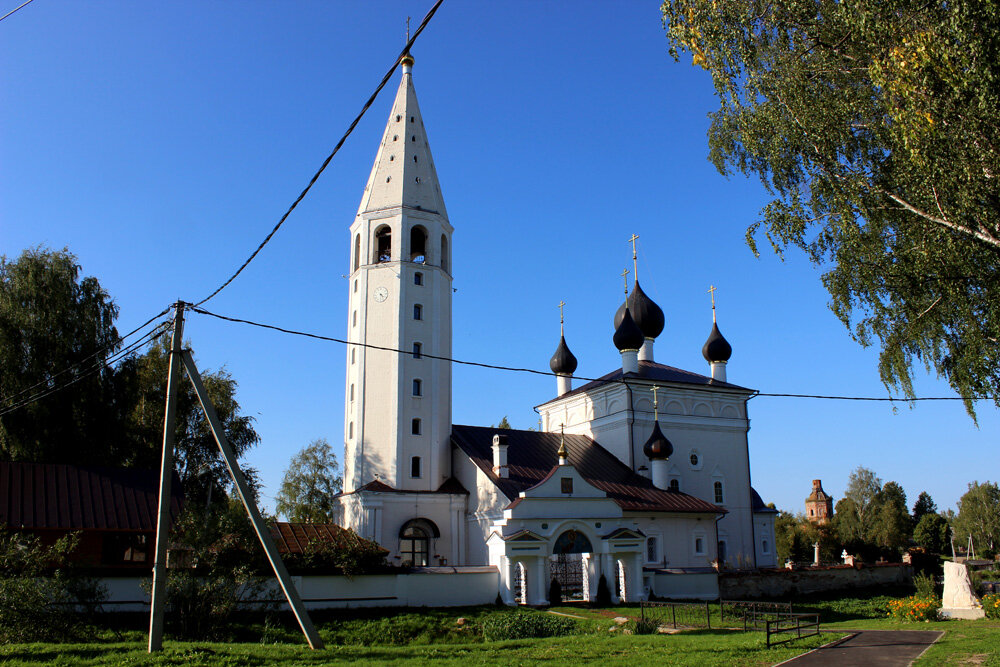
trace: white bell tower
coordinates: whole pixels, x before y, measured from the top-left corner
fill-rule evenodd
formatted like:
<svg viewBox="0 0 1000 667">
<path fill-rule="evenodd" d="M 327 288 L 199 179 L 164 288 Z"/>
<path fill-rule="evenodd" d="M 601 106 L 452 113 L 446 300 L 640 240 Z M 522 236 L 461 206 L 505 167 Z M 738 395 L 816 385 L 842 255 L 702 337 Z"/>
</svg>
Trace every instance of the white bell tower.
<svg viewBox="0 0 1000 667">
<path fill-rule="evenodd" d="M 350 493 L 374 481 L 402 491 L 434 491 L 451 476 L 450 455 L 451 411 L 451 363 L 433 357 L 450 358 L 452 351 L 452 284 L 451 239 L 452 233 L 412 82 L 412 56 L 402 58 L 402 77 L 375 161 L 350 232 L 351 268 L 349 288 L 348 341 L 374 347 L 348 345 L 346 374 L 344 492 Z"/>
</svg>

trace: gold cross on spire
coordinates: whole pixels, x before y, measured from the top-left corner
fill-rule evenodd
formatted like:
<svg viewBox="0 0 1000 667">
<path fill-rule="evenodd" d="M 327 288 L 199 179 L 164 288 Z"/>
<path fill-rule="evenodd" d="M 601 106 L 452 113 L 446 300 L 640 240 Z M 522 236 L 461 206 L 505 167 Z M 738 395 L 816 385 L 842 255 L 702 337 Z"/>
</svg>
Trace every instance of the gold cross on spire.
<svg viewBox="0 0 1000 667">
<path fill-rule="evenodd" d="M 411 17 L 408 16 L 406 19 L 406 43 L 408 44 L 410 40 L 410 23 Z"/>
<path fill-rule="evenodd" d="M 565 447 L 564 438 L 564 424 L 560 423 L 560 445 L 556 455 L 560 458 L 560 463 L 562 463 L 566 460 L 567 456 L 567 451 Z"/>
<path fill-rule="evenodd" d="M 625 289 L 625 293 L 627 299 L 628 293 L 628 284 L 627 279 L 629 272 L 627 268 L 626 267 L 620 275 L 623 277 Z"/>
<path fill-rule="evenodd" d="M 561 334 L 564 334 L 564 316 L 563 309 L 566 304 L 561 300 L 558 305 L 560 312 L 560 326 Z"/>
<path fill-rule="evenodd" d="M 714 293 L 717 289 L 712 284 L 708 292 L 711 296 L 712 307 L 713 323 L 716 323 L 716 311 Z"/>
<path fill-rule="evenodd" d="M 656 385 L 652 386 L 652 391 L 654 398 L 653 402 L 654 412 L 654 420 L 658 420 L 658 400 L 657 393 L 660 388 Z"/>
<path fill-rule="evenodd" d="M 640 236 L 633 234 L 629 240 L 632 246 L 633 256 L 633 275 L 637 281 L 637 259 L 636 246 L 635 242 Z"/>
</svg>

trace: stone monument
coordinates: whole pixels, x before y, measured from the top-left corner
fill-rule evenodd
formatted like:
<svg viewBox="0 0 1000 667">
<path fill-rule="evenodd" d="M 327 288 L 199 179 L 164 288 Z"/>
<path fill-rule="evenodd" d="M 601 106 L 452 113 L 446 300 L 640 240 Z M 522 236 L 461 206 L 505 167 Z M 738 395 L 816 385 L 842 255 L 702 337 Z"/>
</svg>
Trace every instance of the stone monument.
<svg viewBox="0 0 1000 667">
<path fill-rule="evenodd" d="M 944 564 L 944 588 L 940 615 L 945 618 L 976 619 L 984 618 L 985 614 L 978 599 L 974 593 L 967 569 L 965 564 L 946 560 Z"/>
</svg>

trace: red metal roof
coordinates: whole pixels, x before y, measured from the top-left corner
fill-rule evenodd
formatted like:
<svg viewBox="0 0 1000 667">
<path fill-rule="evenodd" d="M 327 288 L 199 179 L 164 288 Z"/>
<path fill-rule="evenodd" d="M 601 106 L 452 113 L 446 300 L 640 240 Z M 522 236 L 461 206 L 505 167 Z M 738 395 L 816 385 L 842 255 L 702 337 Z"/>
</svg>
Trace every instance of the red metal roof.
<svg viewBox="0 0 1000 667">
<path fill-rule="evenodd" d="M 159 488 L 159 471 L 75 466 L 71 465 L 0 462 L 0 524 L 16 529 L 33 529 L 155 531 Z M 171 518 L 176 518 L 182 506 L 182 492 L 179 478 L 174 474 L 172 483 Z"/>
<path fill-rule="evenodd" d="M 519 494 L 544 480 L 558 463 L 560 433 L 553 433 L 455 425 L 452 429 L 452 442 L 465 452 L 515 506 L 518 501 Z M 588 482 L 604 492 L 625 511 L 725 513 L 724 509 L 701 499 L 676 491 L 657 489 L 649 479 L 636 473 L 588 436 L 566 434 L 564 439 L 569 461 Z M 508 478 L 500 479 L 493 470 L 492 437 L 497 433 L 508 435 Z"/>
<path fill-rule="evenodd" d="M 349 543 L 366 541 L 352 531 L 331 523 L 303 523 L 273 522 L 270 527 L 271 533 L 275 540 L 279 551 L 283 553 L 303 553 L 310 542 L 326 542 L 338 546 L 343 546 Z"/>
</svg>

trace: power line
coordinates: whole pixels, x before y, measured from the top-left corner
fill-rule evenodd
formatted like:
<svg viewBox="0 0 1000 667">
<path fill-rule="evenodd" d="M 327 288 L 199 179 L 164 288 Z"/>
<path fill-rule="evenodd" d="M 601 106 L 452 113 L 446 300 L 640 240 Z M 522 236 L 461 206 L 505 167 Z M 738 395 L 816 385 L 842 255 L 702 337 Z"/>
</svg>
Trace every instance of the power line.
<svg viewBox="0 0 1000 667">
<path fill-rule="evenodd" d="M 161 324 L 150 331 L 137 340 L 108 358 L 93 365 L 64 383 L 42 391 L 28 397 L 16 404 L 3 407 L 0 411 L 0 417 L 33 403 L 48 397 L 73 385 L 80 381 L 89 377 L 121 360 L 150 340 L 151 340 L 162 331 L 163 325 Z"/>
<path fill-rule="evenodd" d="M 190 309 L 194 312 L 230 322 L 244 324 L 288 334 L 363 348 L 392 352 L 407 355 L 414 355 L 412 351 L 358 342 L 296 330 L 234 317 L 217 314 L 193 305 Z M 986 400 L 986 397 L 923 397 L 907 398 L 842 396 L 803 394 L 754 392 L 753 396 L 770 397 L 800 398 L 836 400 L 905 402 L 918 401 L 975 400 Z M 526 373 L 543 376 L 557 377 L 557 373 L 528 368 L 508 366 L 464 360 L 421 352 L 420 356 L 458 364 L 504 371 Z M 628 383 L 625 378 L 614 379 L 573 376 L 576 380 Z"/>
<path fill-rule="evenodd" d="M 147 320 L 143 323 L 129 332 L 121 336 L 117 337 L 115 341 L 98 349 L 91 354 L 75 363 L 53 374 L 31 386 L 26 388 L 15 394 L 0 398 L 0 403 L 7 403 L 44 385 L 47 385 L 58 377 L 79 367 L 96 357 L 122 343 L 128 338 L 143 329 L 155 320 L 169 312 L 170 308 L 168 307 Z"/>
<path fill-rule="evenodd" d="M 339 141 L 303 190 L 282 216 L 271 231 L 245 261 L 226 281 L 210 294 L 193 305 L 199 306 L 207 302 L 228 286 L 254 259 L 271 239 L 298 205 L 305 197 L 352 133 L 364 115 L 374 102 L 378 95 L 391 78 L 399 64 L 401 58 L 410 51 L 412 46 L 438 9 L 443 0 L 438 0 L 425 16 L 421 23 L 398 56 L 375 90 L 371 95 Z"/>
<path fill-rule="evenodd" d="M 32 2 L 34 0 L 27 0 L 20 5 L 7 13 L 0 18 L 0 22 L 5 19 L 19 10 Z"/>
</svg>

